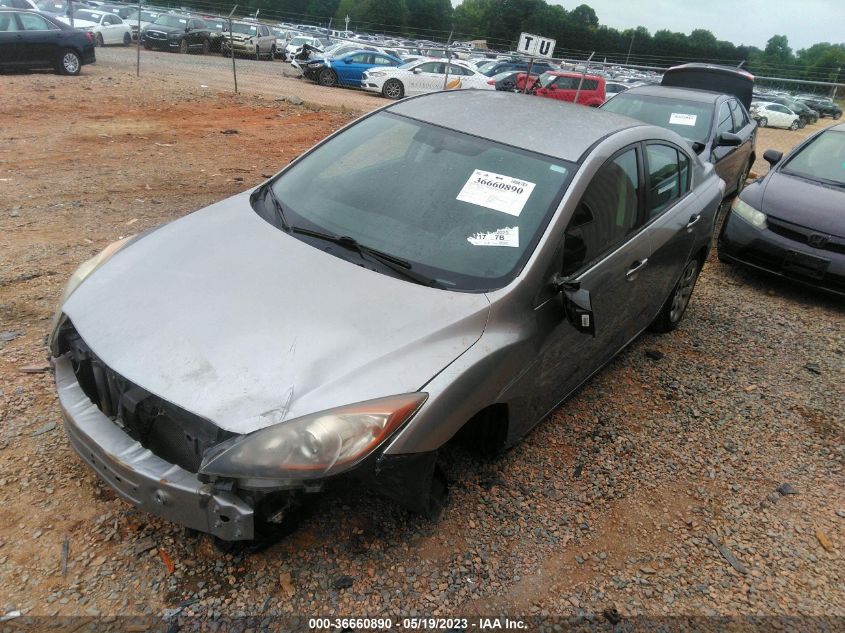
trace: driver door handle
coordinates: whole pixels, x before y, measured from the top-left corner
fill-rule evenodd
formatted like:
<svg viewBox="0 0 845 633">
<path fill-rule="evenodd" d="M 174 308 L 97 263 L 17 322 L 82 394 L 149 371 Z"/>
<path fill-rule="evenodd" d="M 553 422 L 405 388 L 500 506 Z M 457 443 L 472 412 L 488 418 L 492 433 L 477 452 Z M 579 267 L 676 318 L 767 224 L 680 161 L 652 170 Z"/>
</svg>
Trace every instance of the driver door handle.
<svg viewBox="0 0 845 633">
<path fill-rule="evenodd" d="M 634 278 L 635 275 L 647 265 L 649 259 L 645 258 L 640 261 L 635 261 L 629 269 L 626 274 L 627 279 L 630 281 Z"/>
<path fill-rule="evenodd" d="M 686 229 L 691 229 L 701 218 L 701 214 L 692 215 L 689 221 L 686 225 Z"/>
</svg>

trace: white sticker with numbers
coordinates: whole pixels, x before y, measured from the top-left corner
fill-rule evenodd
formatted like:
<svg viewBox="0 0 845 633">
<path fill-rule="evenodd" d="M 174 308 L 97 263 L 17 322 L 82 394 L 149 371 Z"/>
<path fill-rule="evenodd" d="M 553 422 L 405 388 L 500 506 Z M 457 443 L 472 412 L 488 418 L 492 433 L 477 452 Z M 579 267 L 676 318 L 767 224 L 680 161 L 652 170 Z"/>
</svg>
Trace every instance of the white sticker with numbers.
<svg viewBox="0 0 845 633">
<path fill-rule="evenodd" d="M 509 228 L 503 228 L 489 233 L 481 232 L 475 234 L 467 238 L 467 241 L 476 246 L 494 246 L 515 247 L 519 247 L 519 226 Z"/>
<path fill-rule="evenodd" d="M 697 115 L 678 113 L 671 113 L 670 117 L 669 124 L 681 125 L 690 126 L 695 126 L 697 119 Z"/>
<path fill-rule="evenodd" d="M 523 209 L 535 186 L 534 183 L 491 172 L 475 169 L 458 195 L 457 200 L 496 210 L 514 216 L 519 216 Z"/>
</svg>

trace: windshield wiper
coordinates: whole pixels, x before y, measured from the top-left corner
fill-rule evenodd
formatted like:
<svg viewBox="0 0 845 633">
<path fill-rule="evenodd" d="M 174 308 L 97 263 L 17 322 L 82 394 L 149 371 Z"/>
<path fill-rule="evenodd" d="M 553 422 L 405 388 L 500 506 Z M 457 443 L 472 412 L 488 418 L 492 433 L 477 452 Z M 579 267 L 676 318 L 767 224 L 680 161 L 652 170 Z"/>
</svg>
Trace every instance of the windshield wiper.
<svg viewBox="0 0 845 633">
<path fill-rule="evenodd" d="M 278 219 L 283 230 L 287 232 L 291 232 L 291 226 L 287 221 L 284 211 L 284 207 L 276 195 L 271 184 L 266 185 L 266 192 L 269 196 L 272 202 Z"/>
<path fill-rule="evenodd" d="M 294 233 L 334 243 L 377 261 L 394 271 L 422 285 L 433 286 L 437 284 L 436 280 L 415 272 L 411 263 L 405 260 L 361 244 L 353 238 L 348 236 L 339 236 L 294 226 L 289 230 Z"/>
</svg>

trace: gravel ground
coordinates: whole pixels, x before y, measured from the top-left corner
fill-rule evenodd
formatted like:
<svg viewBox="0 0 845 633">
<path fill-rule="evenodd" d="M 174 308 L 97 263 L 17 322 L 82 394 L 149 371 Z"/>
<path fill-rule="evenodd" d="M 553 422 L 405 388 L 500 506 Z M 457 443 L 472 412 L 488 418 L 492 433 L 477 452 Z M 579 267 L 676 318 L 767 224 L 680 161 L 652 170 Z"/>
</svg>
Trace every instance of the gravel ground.
<svg viewBox="0 0 845 633">
<path fill-rule="evenodd" d="M 322 496 L 294 534 L 258 555 L 222 554 L 208 540 L 134 510 L 106 488 L 67 446 L 43 344 L 62 285 L 78 263 L 121 235 L 137 232 L 254 185 L 316 140 L 349 120 L 349 115 L 246 96 L 236 98 L 165 76 L 134 77 L 107 62 L 112 51 L 98 52 L 100 62 L 77 79 L 43 75 L 4 77 L 0 156 L 0 504 L 0 612 L 33 615 L 174 615 L 214 622 L 222 616 L 261 615 L 471 616 L 477 614 L 592 616 L 782 616 L 845 617 L 845 479 L 844 464 L 845 341 L 842 302 L 779 280 L 721 264 L 711 255 L 680 330 L 665 336 L 644 335 L 514 449 L 496 459 L 483 460 L 454 447 L 443 455 L 453 494 L 444 517 L 434 525 L 358 488 L 336 489 Z M 761 130 L 759 148 L 787 149 L 812 129 L 797 132 Z"/>
</svg>

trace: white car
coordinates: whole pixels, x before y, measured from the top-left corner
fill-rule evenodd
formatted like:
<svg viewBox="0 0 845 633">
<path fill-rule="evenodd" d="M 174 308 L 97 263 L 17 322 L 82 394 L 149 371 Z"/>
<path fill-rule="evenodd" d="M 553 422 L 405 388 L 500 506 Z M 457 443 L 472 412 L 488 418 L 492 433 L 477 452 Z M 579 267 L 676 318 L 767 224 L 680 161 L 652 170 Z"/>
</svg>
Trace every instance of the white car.
<svg viewBox="0 0 845 633">
<path fill-rule="evenodd" d="M 74 10 L 73 19 L 73 26 L 77 29 L 93 32 L 97 46 L 103 46 L 107 44 L 119 44 L 128 45 L 132 43 L 131 25 L 115 14 L 85 9 Z M 59 20 L 70 26 L 71 22 L 68 17 L 60 17 Z"/>
<path fill-rule="evenodd" d="M 305 44 L 323 50 L 323 44 L 319 38 L 305 35 L 298 35 L 289 40 L 285 46 L 284 51 L 284 57 L 286 61 L 292 61 L 295 55 L 299 53 Z"/>
<path fill-rule="evenodd" d="M 398 67 L 371 69 L 363 73 L 361 87 L 368 91 L 379 93 L 390 99 L 400 99 L 404 97 L 447 89 L 451 90 L 472 88 L 490 90 L 495 88 L 487 83 L 489 78 L 477 72 L 467 64 L 453 61 L 449 64 L 449 77 L 445 77 L 447 64 L 444 60 L 424 59 L 406 63 Z"/>
<path fill-rule="evenodd" d="M 799 116 L 785 106 L 776 103 L 762 102 L 756 102 L 751 104 L 750 111 L 753 117 L 758 123 L 758 127 L 779 127 L 794 130 L 799 129 Z"/>
<path fill-rule="evenodd" d="M 142 30 L 153 23 L 158 18 L 161 13 L 157 11 L 151 11 L 143 8 L 140 12 L 140 30 Z M 136 9 L 126 17 L 124 21 L 130 25 L 132 39 L 136 40 L 138 36 L 138 25 L 139 13 Z"/>
</svg>

